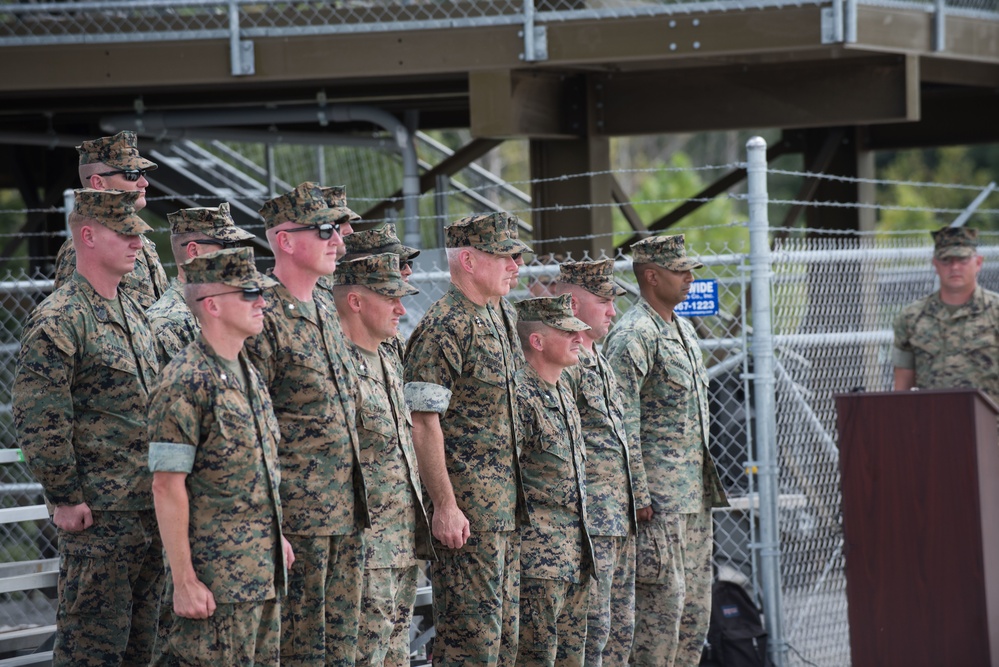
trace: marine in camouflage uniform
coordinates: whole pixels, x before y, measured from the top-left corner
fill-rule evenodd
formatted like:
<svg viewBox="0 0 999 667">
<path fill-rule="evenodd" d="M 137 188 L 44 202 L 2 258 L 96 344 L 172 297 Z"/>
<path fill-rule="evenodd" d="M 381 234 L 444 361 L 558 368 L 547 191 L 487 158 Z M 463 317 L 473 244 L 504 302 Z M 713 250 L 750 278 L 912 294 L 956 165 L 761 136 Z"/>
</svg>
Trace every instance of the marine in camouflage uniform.
<svg viewBox="0 0 999 667">
<path fill-rule="evenodd" d="M 391 253 L 398 255 L 402 279 L 408 283 L 413 271 L 413 262 L 421 251 L 403 244 L 397 235 L 395 224 L 387 223 L 378 227 L 367 230 L 357 232 L 345 238 L 346 254 L 345 259 L 349 260 L 374 254 Z M 406 341 L 400 332 L 382 344 L 389 348 L 397 357 L 401 364 L 404 356 Z"/>
<path fill-rule="evenodd" d="M 630 440 L 636 504 L 641 509 L 651 504 L 652 520 L 640 522 L 637 538 L 635 636 L 630 663 L 636 665 L 697 665 L 709 625 L 711 598 L 712 508 L 728 505 L 709 449 L 708 379 L 693 326 L 673 313 L 673 308 L 685 299 L 692 277 L 690 271 L 703 265 L 686 257 L 683 235 L 650 237 L 632 246 L 633 261 L 643 299 L 627 311 L 610 333 L 603 349 L 616 374 L 624 402 L 626 429 Z"/>
<path fill-rule="evenodd" d="M 337 245 L 337 260 L 343 260 L 347 252 L 346 239 L 354 233 L 353 223 L 361 220 L 361 216 L 347 206 L 346 193 L 346 186 L 334 186 L 324 187 L 320 186 L 321 193 L 328 208 L 335 209 L 341 212 L 341 216 L 339 220 L 339 231 L 340 241 Z M 334 282 L 332 274 L 321 276 L 316 286 L 332 293 Z"/>
<path fill-rule="evenodd" d="M 409 339 L 405 364 L 406 398 L 414 418 L 414 444 L 428 495 L 438 561 L 431 565 L 436 636 L 432 652 L 435 665 L 509 665 L 516 655 L 519 622 L 520 542 L 517 528 L 526 511 L 514 436 L 514 363 L 511 342 L 487 300 L 508 293 L 510 276 L 516 270 L 512 255 L 530 248 L 510 236 L 502 213 L 468 217 L 445 228 L 451 283 L 448 292 L 430 307 Z"/>
<path fill-rule="evenodd" d="M 201 254 L 227 248 L 237 247 L 253 239 L 254 235 L 235 226 L 228 202 L 223 202 L 217 207 L 203 207 L 184 209 L 168 214 L 174 256 L 178 269 L 178 277 L 172 281 L 165 294 L 146 311 L 155 335 L 160 363 L 164 366 L 185 347 L 198 338 L 200 331 L 199 324 L 184 300 L 185 264 L 188 260 Z"/>
<path fill-rule="evenodd" d="M 517 407 L 521 466 L 530 522 L 521 526 L 521 576 L 520 629 L 517 665 L 527 667 L 577 667 L 583 665 L 590 580 L 594 573 L 593 552 L 586 528 L 587 512 L 583 433 L 573 394 L 562 378 L 562 371 L 577 362 L 582 343 L 582 333 L 590 327 L 573 316 L 570 296 L 532 298 L 517 303 L 519 336 L 527 364 L 517 374 Z"/>
<path fill-rule="evenodd" d="M 151 492 L 151 475 L 146 466 L 146 412 L 148 392 L 158 369 L 152 336 L 142 308 L 118 285 L 140 247 L 138 235 L 150 229 L 135 213 L 136 192 L 77 190 L 70 226 L 81 250 L 80 270 L 35 309 L 25 327 L 13 391 L 13 412 L 21 449 L 53 506 L 61 558 L 53 665 L 147 665 L 155 638 L 164 567 Z"/>
<path fill-rule="evenodd" d="M 159 166 L 138 154 L 136 134 L 130 131 L 122 131 L 115 135 L 84 142 L 78 147 L 81 183 L 86 188 L 96 189 L 139 190 L 142 194 L 135 205 L 136 212 L 145 206 L 144 192 L 148 184 L 143 174 L 135 181 L 127 180 L 120 170 L 139 171 L 153 171 Z M 137 255 L 133 270 L 122 278 L 121 287 L 145 310 L 166 292 L 168 280 L 152 241 L 142 235 L 143 248 Z M 71 237 L 59 249 L 55 261 L 54 284 L 56 288 L 69 281 L 76 268 L 76 251 Z"/>
<path fill-rule="evenodd" d="M 358 380 L 329 291 L 314 288 L 319 276 L 335 271 L 335 249 L 340 241 L 336 228 L 344 213 L 328 207 L 318 186 L 308 182 L 265 203 L 261 210 L 276 263 L 273 275 L 281 282 L 265 292 L 264 331 L 247 341 L 247 352 L 268 386 L 280 428 L 281 496 L 284 516 L 283 531 L 296 553 L 296 565 L 289 574 L 289 594 L 282 604 L 282 637 L 281 660 L 283 665 L 354 665 L 364 562 L 363 531 L 369 522 L 355 423 Z"/>
<path fill-rule="evenodd" d="M 585 332 L 578 364 L 565 369 L 563 379 L 574 395 L 582 426 L 586 454 L 587 528 L 593 546 L 596 575 L 591 585 L 587 622 L 585 663 L 588 667 L 627 665 L 633 641 L 634 617 L 636 508 L 632 491 L 630 461 L 621 395 L 614 372 L 596 344 L 607 332 L 615 313 L 613 300 L 626 292 L 614 282 L 614 260 L 598 261 L 562 262 L 553 293 L 571 295 L 574 315 L 592 328 Z"/>
<path fill-rule="evenodd" d="M 412 437 L 411 418 L 404 399 L 401 363 L 394 351 L 383 343 L 397 333 L 398 317 L 406 313 L 400 297 L 419 293 L 401 278 L 398 254 L 381 253 L 339 263 L 336 269 L 334 295 L 344 331 L 349 340 L 361 386 L 357 426 L 372 526 L 365 536 L 366 549 L 362 609 L 358 638 L 357 665 L 402 667 L 409 665 L 409 634 L 421 563 L 415 553 L 428 550 L 431 530 L 424 510 Z"/>
<path fill-rule="evenodd" d="M 284 593 L 286 562 L 280 528 L 281 512 L 277 446 L 280 434 L 265 384 L 241 350 L 246 336 L 262 325 L 262 289 L 276 282 L 256 272 L 250 248 L 237 248 L 202 255 L 185 263 L 186 290 L 205 325 L 203 335 L 186 347 L 163 369 L 151 393 L 149 409 L 149 468 L 153 473 L 153 493 L 168 564 L 168 581 L 162 604 L 173 608 L 169 631 L 154 666 L 279 665 L 280 637 L 279 596 Z"/>
<path fill-rule="evenodd" d="M 947 227 L 933 233 L 935 244 L 933 264 L 940 278 L 940 290 L 906 306 L 895 319 L 894 333 L 893 364 L 895 368 L 895 390 L 905 390 L 916 388 L 980 388 L 999 401 L 999 294 L 983 289 L 976 280 L 982 265 L 982 258 L 977 252 L 977 229 Z"/>
</svg>

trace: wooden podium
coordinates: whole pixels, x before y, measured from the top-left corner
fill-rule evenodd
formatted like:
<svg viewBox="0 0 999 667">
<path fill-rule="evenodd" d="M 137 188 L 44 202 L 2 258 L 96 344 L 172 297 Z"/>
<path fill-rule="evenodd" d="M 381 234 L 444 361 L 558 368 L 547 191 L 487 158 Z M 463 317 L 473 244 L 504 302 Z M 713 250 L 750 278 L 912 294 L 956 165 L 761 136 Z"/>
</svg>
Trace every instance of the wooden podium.
<svg viewBox="0 0 999 667">
<path fill-rule="evenodd" d="M 929 667 L 999 665 L 999 445 L 997 441 L 997 405 L 977 390 L 925 390 L 905 392 L 837 394 L 843 520 L 852 664 L 856 667 L 903 665 Z"/>
</svg>

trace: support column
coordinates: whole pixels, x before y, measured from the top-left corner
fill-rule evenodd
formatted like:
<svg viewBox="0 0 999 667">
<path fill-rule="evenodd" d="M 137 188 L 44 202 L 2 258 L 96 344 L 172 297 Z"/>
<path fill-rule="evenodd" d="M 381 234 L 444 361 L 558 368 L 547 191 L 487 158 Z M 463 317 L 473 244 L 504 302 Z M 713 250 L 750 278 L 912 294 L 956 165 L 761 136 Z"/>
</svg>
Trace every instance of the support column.
<svg viewBox="0 0 999 667">
<path fill-rule="evenodd" d="M 873 152 L 861 148 L 857 128 L 849 128 L 844 132 L 838 128 L 817 128 L 803 131 L 805 166 L 816 164 L 824 165 L 823 173 L 856 178 L 872 178 L 874 174 Z M 817 229 L 852 230 L 865 231 L 873 230 L 876 217 L 874 209 L 849 207 L 808 206 L 806 213 L 806 227 Z M 815 202 L 854 202 L 868 204 L 873 203 L 874 189 L 872 184 L 818 179 L 811 199 Z M 830 136 L 843 132 L 830 155 L 827 143 Z"/>
<path fill-rule="evenodd" d="M 555 253 L 567 256 L 571 253 L 572 259 L 599 258 L 602 252 L 613 258 L 614 240 L 612 236 L 612 187 L 609 138 L 603 137 L 583 137 L 578 139 L 535 139 L 530 142 L 530 171 L 532 179 L 532 195 L 534 239 L 554 239 L 554 241 L 534 242 L 534 249 L 538 254 Z M 569 176 L 564 180 L 553 180 L 564 176 Z M 575 238 L 592 235 L 596 238 Z M 567 237 L 571 240 L 559 240 Z"/>
</svg>

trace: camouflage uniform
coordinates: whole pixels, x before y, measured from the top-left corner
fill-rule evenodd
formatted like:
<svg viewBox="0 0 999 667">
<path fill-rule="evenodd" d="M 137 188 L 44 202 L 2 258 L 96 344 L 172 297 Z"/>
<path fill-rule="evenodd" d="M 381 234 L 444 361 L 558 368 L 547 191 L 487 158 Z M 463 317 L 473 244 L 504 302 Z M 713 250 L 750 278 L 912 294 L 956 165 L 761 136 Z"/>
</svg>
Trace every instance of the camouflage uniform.
<svg viewBox="0 0 999 667">
<path fill-rule="evenodd" d="M 423 505 L 412 438 L 412 420 L 404 398 L 401 363 L 390 348 L 379 344 L 377 352 L 370 352 L 350 343 L 359 379 L 359 403 L 357 427 L 372 527 L 365 537 L 366 548 L 362 613 L 358 638 L 357 665 L 399 666 L 409 665 L 409 632 L 420 566 L 415 553 L 429 549 L 430 527 Z M 419 293 L 402 280 L 397 254 L 381 253 L 339 263 L 335 275 L 337 286 L 359 285 L 387 297 L 399 297 Z"/>
<path fill-rule="evenodd" d="M 135 132 L 123 131 L 115 135 L 85 142 L 77 147 L 80 165 L 96 163 L 106 164 L 110 169 L 133 169 L 156 170 L 157 164 L 139 156 Z M 143 309 L 147 309 L 164 294 L 168 286 L 168 280 L 152 241 L 143 236 L 143 249 L 137 255 L 133 271 L 121 278 L 120 288 L 127 292 Z M 55 289 L 69 281 L 76 269 L 76 253 L 71 237 L 59 249 L 55 261 L 54 283 Z"/>
<path fill-rule="evenodd" d="M 54 665 L 148 664 L 154 639 L 163 580 L 162 547 L 157 529 L 151 493 L 151 476 L 145 464 L 147 395 L 158 368 L 150 328 L 141 307 L 122 289 L 114 301 L 101 297 L 81 274 L 75 272 L 67 283 L 55 291 L 35 309 L 25 327 L 13 391 L 13 411 L 21 448 L 34 475 L 42 484 L 48 501 L 56 506 L 90 505 L 94 525 L 80 532 L 59 530 L 60 572 Z M 134 194 L 77 190 L 76 211 L 120 233 L 138 234 L 149 229 L 134 213 Z"/>
<path fill-rule="evenodd" d="M 366 549 L 361 626 L 358 639 L 357 665 L 409 665 L 409 631 L 416 594 L 419 565 L 416 548 L 419 540 L 425 553 L 430 539 L 430 527 L 423 505 L 411 435 L 411 418 L 403 396 L 401 367 L 397 359 L 381 345 L 377 355 L 363 352 L 352 344 L 360 380 L 360 408 L 358 412 L 358 432 L 361 448 L 361 463 L 364 470 L 372 528 L 365 538 Z M 372 368 L 377 362 L 381 369 Z"/>
<path fill-rule="evenodd" d="M 908 369 L 915 371 L 915 386 L 919 388 L 980 388 L 999 401 L 999 294 L 984 289 L 979 285 L 966 303 L 953 307 L 943 303 L 938 291 L 908 305 L 896 316 L 894 328 L 893 366 Z M 977 230 L 964 228 L 945 228 L 934 233 L 935 247 L 934 256 L 938 259 L 957 257 L 972 257 L 976 254 Z"/>
<path fill-rule="evenodd" d="M 444 437 L 445 462 L 458 507 L 469 520 L 471 535 L 462 548 L 452 550 L 433 540 L 439 560 L 431 565 L 436 637 L 433 650 L 435 665 L 484 665 L 509 664 L 515 657 L 519 624 L 520 540 L 516 529 L 526 510 L 514 435 L 515 400 L 513 390 L 514 361 L 511 343 L 492 309 L 474 304 L 452 284 L 447 293 L 430 307 L 410 337 L 406 353 L 406 399 L 412 412 L 438 412 Z M 496 226 L 496 215 L 466 219 L 447 228 L 447 247 L 484 246 L 487 252 L 514 253 L 527 248 L 521 242 L 511 241 L 504 228 Z"/>
<path fill-rule="evenodd" d="M 157 355 L 161 364 L 165 365 L 183 349 L 198 338 L 200 334 L 200 326 L 185 302 L 182 283 L 174 279 L 165 293 L 146 312 L 156 339 Z"/>
<path fill-rule="evenodd" d="M 630 654 L 634 629 L 634 598 L 636 510 L 632 488 L 630 461 L 621 396 L 616 378 L 605 357 L 594 347 L 592 354 L 584 349 L 579 352 L 579 363 L 564 370 L 563 378 L 575 398 L 582 426 L 586 454 L 587 528 L 594 550 L 595 578 L 591 585 L 586 638 L 586 666 L 626 665 Z M 575 284 L 602 298 L 613 299 L 626 293 L 613 281 L 614 260 L 562 262 L 557 283 Z"/>
<path fill-rule="evenodd" d="M 615 371 L 622 394 L 632 459 L 641 469 L 634 481 L 637 507 L 653 506 L 653 520 L 640 524 L 637 537 L 635 637 L 630 663 L 638 665 L 689 665 L 698 663 L 709 623 L 711 581 L 712 527 L 711 508 L 728 505 L 708 445 L 708 378 L 692 324 L 675 314 L 669 324 L 644 300 L 629 309 L 609 334 L 603 350 Z M 652 262 L 668 268 L 688 266 L 682 236 L 650 238 L 632 246 L 634 262 Z"/>
<path fill-rule="evenodd" d="M 574 667 L 583 665 L 590 580 L 594 573 L 593 551 L 586 528 L 587 508 L 583 434 L 575 399 L 563 379 L 553 386 L 541 378 L 529 363 L 517 373 L 517 408 L 520 458 L 530 523 L 521 526 L 521 573 L 520 632 L 517 665 Z M 518 312 L 527 321 L 538 321 L 567 330 L 579 331 L 590 328 L 572 316 L 570 297 L 529 299 L 517 303 Z"/>
<path fill-rule="evenodd" d="M 147 311 L 157 342 L 158 357 L 163 366 L 186 346 L 196 340 L 200 334 L 200 325 L 189 309 L 184 299 L 182 283 L 175 278 L 166 291 Z M 217 240 L 224 243 L 244 242 L 253 239 L 254 235 L 235 226 L 228 202 L 222 202 L 219 207 L 203 207 L 184 209 L 168 214 L 172 236 L 198 233 L 202 240 Z M 178 263 L 183 263 L 184 258 L 177 257 Z"/>
<path fill-rule="evenodd" d="M 280 640 L 279 591 L 283 592 L 286 570 L 280 532 L 281 515 L 277 445 L 280 435 L 266 387 L 242 352 L 234 363 L 219 358 L 207 341 L 199 337 L 162 370 L 149 401 L 149 467 L 152 472 L 184 472 L 189 512 L 188 541 L 191 563 L 199 580 L 211 591 L 218 608 L 208 619 L 192 619 L 173 615 L 163 651 L 157 654 L 156 665 L 278 665 Z M 274 282 L 255 272 L 252 250 L 244 247 L 200 256 L 187 265 L 189 283 L 218 283 L 239 288 L 261 288 Z M 163 606 L 173 603 L 173 580 L 168 576 Z M 239 364 L 242 378 L 230 366 Z"/>
<path fill-rule="evenodd" d="M 635 506 L 632 488 L 628 447 L 621 396 L 614 373 L 599 351 L 591 355 L 584 350 L 579 353 L 580 363 L 565 370 L 563 377 L 575 397 L 581 420 L 586 452 L 587 527 L 593 545 L 596 577 L 591 587 L 587 626 L 586 665 L 626 665 L 631 651 L 634 627 L 635 543 Z"/>
<path fill-rule="evenodd" d="M 248 354 L 268 386 L 282 434 L 279 449 L 284 533 L 294 549 L 297 560 L 289 575 L 289 595 L 282 603 L 282 638 L 281 663 L 287 665 L 354 665 L 364 562 L 363 528 L 369 524 L 355 422 L 358 380 L 329 291 L 315 289 L 312 302 L 299 302 L 282 283 L 265 291 L 264 332 L 246 341 Z M 261 212 L 269 228 L 288 220 L 309 226 L 338 220 L 322 199 L 318 187 L 306 182 L 284 196 L 268 201 Z"/>
</svg>

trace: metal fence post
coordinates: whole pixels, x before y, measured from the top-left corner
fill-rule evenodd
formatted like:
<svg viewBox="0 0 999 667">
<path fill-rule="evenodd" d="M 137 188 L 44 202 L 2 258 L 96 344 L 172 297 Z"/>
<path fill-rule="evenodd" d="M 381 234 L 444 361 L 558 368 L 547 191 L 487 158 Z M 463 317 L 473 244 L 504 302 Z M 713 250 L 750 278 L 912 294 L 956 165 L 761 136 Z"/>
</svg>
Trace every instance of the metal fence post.
<svg viewBox="0 0 999 667">
<path fill-rule="evenodd" d="M 65 189 L 63 193 L 64 218 L 66 225 L 67 235 L 70 234 L 69 218 L 70 214 L 74 209 L 75 203 L 75 194 L 73 189 Z"/>
<path fill-rule="evenodd" d="M 760 137 L 753 137 L 747 143 L 747 162 L 751 284 L 753 333 L 752 340 L 756 458 L 758 469 L 759 515 L 760 524 L 759 543 L 752 546 L 758 553 L 757 561 L 760 565 L 766 628 L 769 635 L 771 657 L 777 667 L 785 666 L 786 647 L 782 629 L 783 621 L 780 579 L 780 555 L 778 515 L 778 489 L 775 406 L 774 345 L 771 317 L 771 263 L 769 238 L 766 142 Z"/>
</svg>

